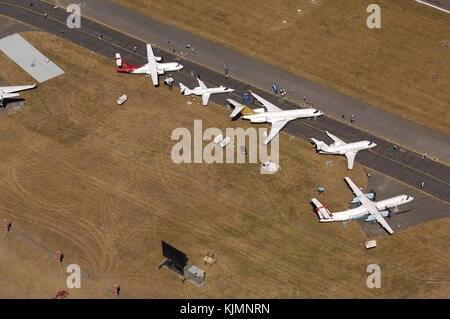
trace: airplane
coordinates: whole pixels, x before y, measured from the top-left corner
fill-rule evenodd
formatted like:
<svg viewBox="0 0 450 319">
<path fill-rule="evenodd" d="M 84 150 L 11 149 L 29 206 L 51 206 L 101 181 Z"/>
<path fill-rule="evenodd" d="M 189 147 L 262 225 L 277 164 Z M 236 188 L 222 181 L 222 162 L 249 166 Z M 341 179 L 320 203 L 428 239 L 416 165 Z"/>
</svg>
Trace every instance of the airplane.
<svg viewBox="0 0 450 319">
<path fill-rule="evenodd" d="M 333 154 L 346 155 L 348 162 L 348 168 L 350 171 L 353 167 L 355 157 L 358 151 L 372 148 L 378 145 L 367 140 L 349 143 L 346 143 L 335 136 L 326 131 L 326 133 L 334 142 L 333 144 L 329 145 L 322 141 L 312 138 L 310 139 L 315 143 L 316 147 L 318 153 L 323 154 Z"/>
<path fill-rule="evenodd" d="M 175 62 L 167 63 L 159 63 L 156 61 L 162 61 L 161 57 L 156 57 L 154 56 L 152 48 L 150 44 L 147 44 L 147 55 L 148 63 L 144 65 L 132 65 L 128 63 L 122 59 L 120 54 L 116 53 L 117 72 L 131 73 L 136 74 L 146 74 L 149 79 L 151 76 L 154 86 L 159 86 L 158 76 L 167 72 L 178 71 L 184 67 L 180 64 Z"/>
<path fill-rule="evenodd" d="M 241 113 L 243 118 L 249 120 L 253 123 L 261 123 L 270 122 L 272 126 L 269 136 L 265 139 L 264 144 L 268 144 L 289 121 L 300 118 L 306 118 L 317 117 L 323 115 L 322 112 L 313 108 L 288 110 L 283 110 L 268 101 L 251 91 L 249 91 L 251 95 L 257 99 L 265 107 L 253 110 L 231 99 L 227 99 L 228 102 L 235 107 L 233 111 L 230 115 L 231 119 Z"/>
<path fill-rule="evenodd" d="M 207 88 L 205 84 L 198 78 L 197 78 L 199 85 L 199 86 L 192 89 L 187 88 L 184 84 L 180 83 L 179 82 L 181 92 L 182 94 L 187 95 L 193 94 L 202 96 L 202 103 L 205 107 L 207 105 L 211 94 L 216 93 L 224 93 L 233 92 L 234 90 L 235 89 L 228 88 L 221 85 L 220 87 L 211 88 Z"/>
<path fill-rule="evenodd" d="M 313 204 L 316 206 L 316 210 L 320 219 L 320 222 L 324 222 L 345 221 L 353 219 L 358 219 L 363 217 L 369 215 L 364 221 L 376 221 L 392 235 L 394 232 L 384 218 L 390 215 L 389 209 L 394 207 L 394 213 L 398 212 L 397 206 L 411 202 L 414 198 L 411 196 L 405 195 L 401 195 L 379 201 L 371 201 L 356 185 L 349 177 L 344 177 L 349 186 L 352 190 L 356 197 L 353 201 L 356 199 L 362 204 L 358 207 L 349 209 L 345 211 L 332 213 L 328 210 L 328 206 L 322 204 L 315 198 L 312 199 Z"/>
<path fill-rule="evenodd" d="M 0 106 L 4 107 L 3 103 L 4 99 L 8 98 L 17 97 L 21 95 L 19 94 L 14 92 L 17 92 L 35 88 L 37 84 L 32 84 L 34 85 L 16 86 L 6 86 L 0 87 Z"/>
</svg>

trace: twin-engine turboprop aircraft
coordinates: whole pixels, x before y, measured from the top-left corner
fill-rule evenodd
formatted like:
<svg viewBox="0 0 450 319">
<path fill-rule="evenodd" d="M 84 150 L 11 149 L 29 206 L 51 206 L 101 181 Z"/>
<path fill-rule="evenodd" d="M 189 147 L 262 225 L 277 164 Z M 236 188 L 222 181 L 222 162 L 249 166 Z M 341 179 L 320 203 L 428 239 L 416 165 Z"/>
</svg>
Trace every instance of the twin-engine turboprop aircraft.
<svg viewBox="0 0 450 319">
<path fill-rule="evenodd" d="M 148 63 L 144 65 L 132 65 L 124 61 L 119 53 L 116 53 L 117 72 L 131 73 L 136 74 L 145 74 L 152 79 L 154 86 L 158 86 L 159 84 L 158 76 L 167 72 L 178 71 L 184 67 L 180 64 L 175 62 L 167 63 L 159 63 L 156 61 L 161 61 L 161 57 L 156 57 L 154 56 L 152 48 L 150 44 L 147 44 L 147 55 Z"/>
<path fill-rule="evenodd" d="M 359 189 L 349 177 L 344 177 L 349 186 L 352 190 L 356 197 L 351 202 L 359 202 L 362 204 L 355 208 L 349 209 L 345 211 L 332 213 L 328 210 L 328 206 L 322 204 L 315 198 L 312 199 L 313 204 L 316 206 L 316 210 L 321 222 L 347 221 L 353 219 L 358 219 L 363 217 L 369 215 L 364 221 L 376 221 L 392 235 L 394 232 L 384 218 L 390 215 L 389 209 L 411 202 L 414 198 L 411 196 L 405 195 L 401 195 L 375 202 L 371 201 L 368 196 Z"/>
</svg>

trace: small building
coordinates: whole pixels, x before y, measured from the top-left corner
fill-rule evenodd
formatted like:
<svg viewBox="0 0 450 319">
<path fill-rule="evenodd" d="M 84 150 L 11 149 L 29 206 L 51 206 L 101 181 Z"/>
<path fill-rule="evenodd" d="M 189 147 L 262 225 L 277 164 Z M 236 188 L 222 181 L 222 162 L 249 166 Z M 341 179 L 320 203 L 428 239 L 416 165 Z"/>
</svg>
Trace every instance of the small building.
<svg viewBox="0 0 450 319">
<path fill-rule="evenodd" d="M 123 95 L 121 96 L 117 99 L 117 103 L 118 105 L 122 105 L 123 103 L 127 101 L 127 95 Z"/>
<path fill-rule="evenodd" d="M 376 240 L 369 240 L 371 241 L 366 241 L 365 244 L 365 248 L 368 249 L 376 247 Z"/>
<path fill-rule="evenodd" d="M 220 141 L 219 145 L 223 148 L 227 146 L 231 141 L 231 138 L 230 137 L 226 137 L 221 141 Z"/>
<path fill-rule="evenodd" d="M 206 272 L 197 267 L 189 264 L 184 267 L 184 278 L 199 286 L 201 286 L 205 284 L 206 280 Z"/>
<path fill-rule="evenodd" d="M 261 164 L 261 169 L 273 174 L 280 170 L 281 169 L 279 165 L 275 163 L 268 161 L 265 162 Z"/>
<path fill-rule="evenodd" d="M 216 144 L 219 144 L 223 139 L 223 135 L 221 134 L 217 135 L 214 139 L 214 143 Z"/>
</svg>

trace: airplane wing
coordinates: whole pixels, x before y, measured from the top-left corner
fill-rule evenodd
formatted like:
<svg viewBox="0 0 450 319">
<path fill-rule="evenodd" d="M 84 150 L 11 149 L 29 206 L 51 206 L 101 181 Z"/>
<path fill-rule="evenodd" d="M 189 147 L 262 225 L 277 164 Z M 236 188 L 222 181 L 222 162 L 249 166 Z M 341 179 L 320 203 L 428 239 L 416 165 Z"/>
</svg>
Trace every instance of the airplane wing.
<svg viewBox="0 0 450 319">
<path fill-rule="evenodd" d="M 202 81 L 198 78 L 197 78 L 199 85 L 200 88 L 202 89 L 206 89 L 207 88 L 205 84 L 202 82 L 204 81 Z"/>
<path fill-rule="evenodd" d="M 158 84 L 158 76 L 156 60 L 154 55 L 152 49 L 151 45 L 147 44 L 147 55 L 148 61 L 149 71 L 147 74 L 151 75 L 151 76 L 154 86 L 157 86 Z"/>
<path fill-rule="evenodd" d="M 210 97 L 211 93 L 205 93 L 203 94 L 202 95 L 202 101 L 203 105 L 207 105 Z"/>
<path fill-rule="evenodd" d="M 335 146 L 345 145 L 346 143 L 335 136 L 327 131 L 326 130 L 326 134 L 332 139 L 333 139 L 334 143 L 334 147 Z"/>
<path fill-rule="evenodd" d="M 346 152 L 345 155 L 347 157 L 348 163 L 348 169 L 352 169 L 354 164 L 355 157 L 357 153 L 357 152 L 352 151 L 350 152 Z"/>
<path fill-rule="evenodd" d="M 272 124 L 271 129 L 269 136 L 265 139 L 264 144 L 268 144 L 279 132 L 290 120 L 283 120 L 279 121 L 270 123 Z"/>
<path fill-rule="evenodd" d="M 394 232 L 386 221 L 380 213 L 373 202 L 369 200 L 367 196 L 359 189 L 349 177 L 345 177 L 345 179 L 355 195 L 359 197 L 361 204 L 368 210 L 369 214 L 373 215 L 374 217 L 380 225 L 386 229 L 390 234 L 393 234 Z"/>
<path fill-rule="evenodd" d="M 356 185 L 349 177 L 345 177 L 345 179 L 349 186 L 352 190 L 354 194 L 358 197 L 368 198 L 364 195 L 364 194 Z"/>
<path fill-rule="evenodd" d="M 384 228 L 392 235 L 395 232 L 392 229 L 383 217 L 377 210 L 377 213 L 375 214 L 373 214 L 378 223 Z M 369 211 L 370 213 L 370 210 Z"/>
<path fill-rule="evenodd" d="M 258 95 L 251 91 L 249 91 L 253 97 L 254 96 L 260 103 L 262 103 L 264 107 L 269 111 L 267 112 L 272 112 L 281 111 L 281 109 L 276 106 Z"/>
<path fill-rule="evenodd" d="M 36 84 L 32 85 L 20 86 L 6 86 L 0 87 L 0 93 L 10 93 L 17 92 L 34 88 L 36 87 Z"/>
</svg>

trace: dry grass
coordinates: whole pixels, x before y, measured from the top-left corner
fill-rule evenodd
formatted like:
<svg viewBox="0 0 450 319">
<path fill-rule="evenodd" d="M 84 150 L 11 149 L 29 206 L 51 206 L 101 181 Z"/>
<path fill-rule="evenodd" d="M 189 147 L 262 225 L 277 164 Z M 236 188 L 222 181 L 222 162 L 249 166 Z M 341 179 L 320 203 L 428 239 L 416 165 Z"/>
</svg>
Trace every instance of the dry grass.
<svg viewBox="0 0 450 319">
<path fill-rule="evenodd" d="M 448 219 L 408 229 L 393 237 L 381 236 L 378 250 L 366 254 L 362 248 L 365 236 L 357 224 L 352 222 L 345 229 L 339 224 L 319 224 L 309 202 L 319 184 L 328 190 L 320 199 L 336 210 L 344 209 L 352 194 L 342 178 L 347 173 L 345 158 L 335 158 L 333 167 L 326 167 L 326 157 L 317 156 L 310 144 L 296 139 L 289 143 L 287 134 L 281 133 L 280 146 L 282 172 L 273 176 L 261 176 L 257 164 L 224 165 L 220 164 L 173 164 L 170 158 L 170 151 L 175 142 L 170 140 L 171 131 L 177 127 L 192 127 L 194 119 L 203 119 L 203 127 L 251 127 L 247 121 L 229 122 L 226 110 L 211 103 L 206 109 L 198 104 L 186 105 L 186 98 L 163 87 L 154 89 L 144 77 L 115 73 L 114 62 L 51 35 L 35 32 L 22 35 L 67 73 L 42 84 L 35 90 L 22 93 L 28 107 L 2 117 L 0 139 L 2 192 L 0 192 L 1 218 L 12 220 L 15 227 L 52 251 L 63 250 L 66 260 L 79 264 L 91 277 L 82 281 L 82 289 L 70 291 L 73 297 L 112 297 L 105 288 L 120 283 L 123 293 L 133 297 L 215 298 L 250 297 L 300 298 L 317 297 L 393 297 L 415 286 L 420 280 L 404 270 L 417 271 L 426 276 L 448 276 Z M 12 236 L 0 242 L 0 277 L 10 278 L 0 293 L 0 297 L 52 297 L 57 291 L 65 288 L 65 276 L 61 276 L 54 261 L 17 237 Z M 160 240 L 165 240 L 188 254 L 191 263 L 206 269 L 208 284 L 201 289 L 185 283 L 166 270 L 155 270 L 162 259 Z M 32 81 L 26 73 L 4 56 L 0 54 L 1 75 L 9 83 L 24 83 Z M 378 290 L 366 289 L 366 270 L 369 263 L 379 263 L 383 272 L 383 288 Z M 215 253 L 219 263 L 212 268 L 204 267 L 200 259 L 206 251 Z M 366 185 L 366 177 L 358 165 L 350 175 L 360 186 Z M 118 109 L 114 100 L 123 92 L 129 96 L 129 101 Z M 38 95 L 43 99 L 54 116 L 49 119 Z M 40 119 L 44 120 L 20 131 L 16 129 Z M 420 244 L 410 244 L 420 236 Z"/>
<path fill-rule="evenodd" d="M 447 108 L 450 103 L 450 60 L 449 49 L 442 46 L 444 42 L 450 43 L 450 20 L 447 14 L 408 0 L 380 1 L 382 28 L 370 30 L 366 26 L 366 7 L 372 1 L 348 0 L 319 0 L 314 4 L 308 0 L 286 0 L 275 3 L 271 1 L 207 0 L 190 0 L 188 7 L 196 10 L 186 10 L 186 3 L 181 1 L 112 0 L 118 3 L 174 26 L 262 60 L 297 74 L 419 124 L 450 136 L 450 113 Z M 431 79 L 431 74 L 437 74 L 439 78 L 435 80 Z M 296 9 L 301 9 L 302 13 L 298 14 Z"/>
</svg>

